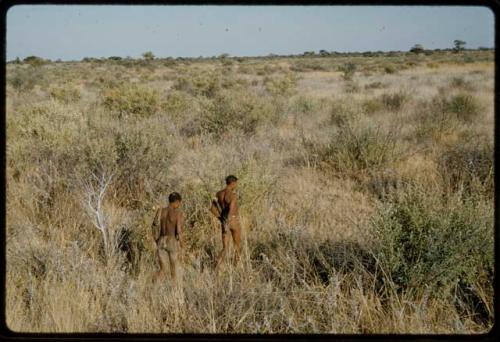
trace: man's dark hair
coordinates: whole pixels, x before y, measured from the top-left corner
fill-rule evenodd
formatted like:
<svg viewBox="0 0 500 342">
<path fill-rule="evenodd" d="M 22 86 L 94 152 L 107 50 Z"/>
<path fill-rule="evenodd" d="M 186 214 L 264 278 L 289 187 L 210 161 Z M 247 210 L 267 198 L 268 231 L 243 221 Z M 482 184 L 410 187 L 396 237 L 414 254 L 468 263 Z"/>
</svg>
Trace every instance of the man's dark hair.
<svg viewBox="0 0 500 342">
<path fill-rule="evenodd" d="M 169 203 L 174 203 L 176 201 L 181 201 L 182 199 L 182 198 L 180 194 L 176 192 L 172 192 L 168 197 Z"/>
<path fill-rule="evenodd" d="M 234 175 L 230 175 L 226 177 L 226 184 L 228 185 L 232 183 L 237 181 L 238 180 L 237 177 L 234 176 Z"/>
</svg>

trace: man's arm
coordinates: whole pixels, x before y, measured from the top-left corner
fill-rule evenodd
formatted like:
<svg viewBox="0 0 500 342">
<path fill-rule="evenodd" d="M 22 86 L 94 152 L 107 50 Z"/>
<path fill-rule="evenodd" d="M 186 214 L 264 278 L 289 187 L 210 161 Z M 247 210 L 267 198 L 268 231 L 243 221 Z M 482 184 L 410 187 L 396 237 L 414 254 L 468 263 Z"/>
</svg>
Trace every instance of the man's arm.
<svg viewBox="0 0 500 342">
<path fill-rule="evenodd" d="M 219 204 L 217 199 L 212 199 L 210 208 L 210 212 L 218 219 L 220 219 L 221 211 Z"/>
<path fill-rule="evenodd" d="M 229 206 L 229 215 L 235 215 L 237 211 L 237 198 L 236 193 L 232 193 L 231 196 L 231 198 Z"/>
<path fill-rule="evenodd" d="M 177 216 L 176 229 L 176 234 L 178 237 L 181 248 L 184 248 L 184 243 L 182 231 L 184 221 L 184 217 L 182 213 L 183 212 L 179 212 Z"/>
<path fill-rule="evenodd" d="M 158 230 L 157 226 L 159 225 L 158 219 L 160 214 L 161 208 L 160 208 L 158 209 L 157 210 L 155 216 L 152 223 L 153 240 L 157 243 L 158 243 L 159 235 L 161 235 L 162 234 L 158 234 Z"/>
</svg>

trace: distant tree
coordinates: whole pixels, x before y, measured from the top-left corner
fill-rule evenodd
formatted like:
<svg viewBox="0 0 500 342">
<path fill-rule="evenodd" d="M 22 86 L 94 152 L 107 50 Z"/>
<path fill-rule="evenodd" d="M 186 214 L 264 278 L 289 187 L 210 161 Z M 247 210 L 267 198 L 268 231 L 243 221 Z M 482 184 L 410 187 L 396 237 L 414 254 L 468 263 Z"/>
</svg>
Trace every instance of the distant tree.
<svg viewBox="0 0 500 342">
<path fill-rule="evenodd" d="M 220 59 L 224 59 L 229 57 L 229 54 L 227 53 L 223 53 L 217 57 Z"/>
<path fill-rule="evenodd" d="M 466 42 L 461 40 L 454 40 L 454 46 L 453 50 L 456 54 L 457 53 L 464 50 L 465 49 L 464 47 L 466 44 Z"/>
<path fill-rule="evenodd" d="M 118 56 L 111 56 L 107 59 L 110 60 L 114 60 L 118 61 L 123 59 L 122 58 Z"/>
<path fill-rule="evenodd" d="M 420 44 L 415 44 L 410 50 L 410 52 L 417 54 L 425 52 L 424 51 L 424 49 L 422 45 Z"/>
<path fill-rule="evenodd" d="M 21 62 L 19 58 L 20 57 L 16 57 L 16 59 L 12 62 L 15 64 L 21 64 Z"/>
<path fill-rule="evenodd" d="M 153 60 L 155 58 L 154 54 L 150 51 L 148 51 L 144 53 L 143 52 L 142 57 L 146 60 Z"/>
<path fill-rule="evenodd" d="M 329 52 L 323 49 L 321 50 L 319 50 L 319 54 L 322 56 L 328 56 L 329 54 Z"/>
<path fill-rule="evenodd" d="M 305 56 L 314 56 L 315 54 L 315 52 L 313 51 L 306 51 L 302 54 Z"/>
<path fill-rule="evenodd" d="M 35 56 L 29 56 L 25 58 L 24 58 L 23 62 L 33 66 L 37 66 L 42 65 L 47 63 L 47 61 L 42 58 Z"/>
</svg>

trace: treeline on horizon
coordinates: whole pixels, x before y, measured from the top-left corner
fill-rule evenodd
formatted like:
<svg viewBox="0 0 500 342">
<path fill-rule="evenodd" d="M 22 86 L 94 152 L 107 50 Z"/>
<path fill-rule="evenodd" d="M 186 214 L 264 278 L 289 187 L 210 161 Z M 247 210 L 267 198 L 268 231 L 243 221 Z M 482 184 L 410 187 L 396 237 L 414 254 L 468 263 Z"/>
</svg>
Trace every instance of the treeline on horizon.
<svg viewBox="0 0 500 342">
<path fill-rule="evenodd" d="M 145 60 L 148 61 L 156 60 L 161 61 L 199 61 L 224 59 L 240 61 L 256 59 L 259 60 L 268 60 L 276 58 L 329 57 L 395 57 L 405 55 L 423 54 L 427 56 L 438 53 L 451 53 L 482 51 L 494 51 L 495 47 L 479 47 L 475 49 L 471 49 L 463 47 L 457 48 L 458 47 L 448 48 L 424 49 L 421 45 L 417 44 L 408 51 L 392 50 L 394 51 L 383 51 L 343 52 L 320 50 L 318 52 L 312 51 L 308 51 L 298 54 L 277 54 L 271 53 L 265 56 L 232 56 L 226 52 L 218 56 L 180 57 L 155 57 L 151 51 L 143 53 L 141 58 L 115 56 L 103 57 L 84 57 L 79 61 L 84 62 L 127 61 Z M 65 61 L 58 59 L 54 61 L 37 56 L 32 55 L 22 59 L 17 58 L 6 63 L 9 64 L 19 64 L 23 63 L 32 64 L 41 64 L 65 62 L 77 62 L 77 60 L 71 60 Z"/>
</svg>

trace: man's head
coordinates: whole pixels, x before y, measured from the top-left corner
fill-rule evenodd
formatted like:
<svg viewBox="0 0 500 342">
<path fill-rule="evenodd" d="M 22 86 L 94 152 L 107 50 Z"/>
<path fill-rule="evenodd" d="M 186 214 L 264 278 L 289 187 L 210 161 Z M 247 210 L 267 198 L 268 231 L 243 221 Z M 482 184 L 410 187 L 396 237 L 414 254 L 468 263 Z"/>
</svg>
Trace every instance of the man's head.
<svg viewBox="0 0 500 342">
<path fill-rule="evenodd" d="M 226 183 L 227 187 L 232 189 L 236 188 L 238 179 L 234 175 L 230 175 L 226 177 Z"/>
<path fill-rule="evenodd" d="M 180 194 L 176 192 L 172 192 L 168 197 L 169 203 L 172 207 L 176 209 L 177 208 L 180 206 L 182 199 L 181 195 Z"/>
</svg>

